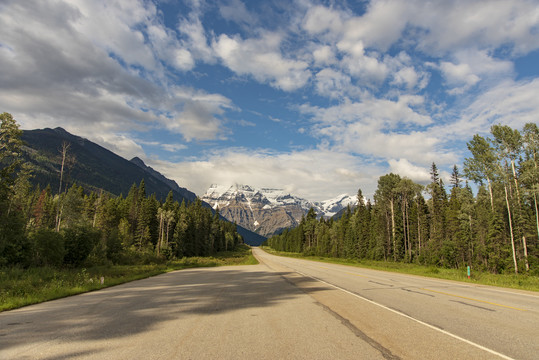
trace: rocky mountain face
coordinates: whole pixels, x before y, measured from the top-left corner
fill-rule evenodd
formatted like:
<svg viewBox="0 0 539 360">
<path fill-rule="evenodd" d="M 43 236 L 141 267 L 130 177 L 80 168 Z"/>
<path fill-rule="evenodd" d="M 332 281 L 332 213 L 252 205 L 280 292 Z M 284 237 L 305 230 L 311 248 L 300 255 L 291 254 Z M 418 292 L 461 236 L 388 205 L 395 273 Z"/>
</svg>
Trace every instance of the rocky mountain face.
<svg viewBox="0 0 539 360">
<path fill-rule="evenodd" d="M 280 189 L 271 189 L 267 188 L 257 189 L 247 185 L 226 186 L 212 185 L 201 198 L 215 209 L 219 208 L 220 214 L 230 221 L 235 222 L 239 225 L 266 237 L 276 234 L 287 228 L 296 227 L 300 222 L 302 218 L 312 207 L 319 216 L 330 217 L 349 205 L 354 205 L 356 200 L 347 195 L 341 195 L 333 199 L 321 202 L 312 202 L 292 195 Z"/>
</svg>

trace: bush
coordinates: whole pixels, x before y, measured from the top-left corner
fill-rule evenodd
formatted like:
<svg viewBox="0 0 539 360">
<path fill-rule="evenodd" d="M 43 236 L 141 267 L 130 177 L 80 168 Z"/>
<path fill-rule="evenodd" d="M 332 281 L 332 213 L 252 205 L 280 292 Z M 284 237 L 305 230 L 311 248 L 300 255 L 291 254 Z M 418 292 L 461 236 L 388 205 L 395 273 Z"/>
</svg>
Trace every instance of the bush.
<svg viewBox="0 0 539 360">
<path fill-rule="evenodd" d="M 65 254 L 64 237 L 59 233 L 53 230 L 47 229 L 39 229 L 38 231 L 30 235 L 31 240 L 33 240 L 35 247 L 35 264 L 39 266 L 61 266 L 63 262 Z"/>
<path fill-rule="evenodd" d="M 93 249 L 98 243 L 101 235 L 99 231 L 89 226 L 79 225 L 64 230 L 63 234 L 66 252 L 64 258 L 64 263 L 73 266 L 80 266 L 87 258 Z"/>
<path fill-rule="evenodd" d="M 33 251 L 31 242 L 27 238 L 24 233 L 24 221 L 19 213 L 12 212 L 11 214 L 0 218 L 0 266 L 11 265 L 22 265 L 23 267 L 27 267 L 31 265 L 32 255 Z"/>
</svg>

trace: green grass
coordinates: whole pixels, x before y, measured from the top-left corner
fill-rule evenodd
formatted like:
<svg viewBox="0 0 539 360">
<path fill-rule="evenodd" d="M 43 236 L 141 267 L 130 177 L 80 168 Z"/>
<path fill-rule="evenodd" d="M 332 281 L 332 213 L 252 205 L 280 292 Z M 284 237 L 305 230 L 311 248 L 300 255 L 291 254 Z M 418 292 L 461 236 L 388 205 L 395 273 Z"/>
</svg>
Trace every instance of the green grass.
<svg viewBox="0 0 539 360">
<path fill-rule="evenodd" d="M 539 291 L 539 277 L 523 274 L 516 275 L 514 274 L 494 274 L 472 270 L 470 279 L 467 278 L 467 273 L 466 269 L 454 269 L 440 268 L 407 263 L 378 261 L 364 260 L 359 261 L 351 259 L 331 258 L 316 256 L 306 256 L 300 253 L 280 252 L 267 247 L 263 247 L 264 250 L 275 255 L 305 259 L 329 263 L 340 264 L 372 269 L 409 274 L 428 277 L 486 285 L 518 289 L 532 291 Z"/>
<path fill-rule="evenodd" d="M 235 265 L 249 265 L 259 263 L 252 254 L 251 249 L 245 245 L 241 245 L 234 251 L 221 252 L 211 257 L 197 257 L 185 258 L 161 264 L 137 265 L 120 265 L 100 266 L 78 269 L 63 269 L 44 267 L 24 269 L 15 267 L 11 268 L 0 268 L 0 311 L 7 310 L 95 290 L 153 276 L 167 272 L 189 268 Z M 101 284 L 101 277 L 104 277 L 104 284 Z"/>
</svg>

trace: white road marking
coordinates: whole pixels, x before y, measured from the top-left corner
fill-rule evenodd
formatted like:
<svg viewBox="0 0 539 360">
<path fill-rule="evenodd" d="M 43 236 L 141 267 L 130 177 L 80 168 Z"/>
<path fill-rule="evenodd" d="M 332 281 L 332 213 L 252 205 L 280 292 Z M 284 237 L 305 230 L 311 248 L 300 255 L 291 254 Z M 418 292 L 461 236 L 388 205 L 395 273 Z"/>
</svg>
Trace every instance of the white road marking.
<svg viewBox="0 0 539 360">
<path fill-rule="evenodd" d="M 362 296 L 352 292 L 333 284 L 327 282 L 318 278 L 308 275 L 296 270 L 294 271 L 301 275 L 315 280 L 342 291 L 372 304 L 399 315 L 432 329 L 454 338 L 461 341 L 485 351 L 504 359 L 511 360 L 516 360 L 496 351 L 483 346 L 439 328 L 417 319 L 391 308 L 366 298 Z"/>
</svg>

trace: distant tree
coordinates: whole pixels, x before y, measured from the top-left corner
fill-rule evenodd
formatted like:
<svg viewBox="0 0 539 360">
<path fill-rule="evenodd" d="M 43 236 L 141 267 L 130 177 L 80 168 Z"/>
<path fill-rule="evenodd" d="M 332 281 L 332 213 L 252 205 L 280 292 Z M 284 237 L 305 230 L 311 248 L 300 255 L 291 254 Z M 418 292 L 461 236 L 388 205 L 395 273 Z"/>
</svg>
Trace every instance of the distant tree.
<svg viewBox="0 0 539 360">
<path fill-rule="evenodd" d="M 22 193 L 16 194 L 16 183 L 20 185 L 24 182 L 19 181 L 16 175 L 22 164 L 22 158 L 21 154 L 22 142 L 21 138 L 22 132 L 11 114 L 3 112 L 0 116 L 0 200 L 0 266 L 6 264 L 25 263 L 29 263 L 31 256 L 31 250 L 30 245 L 25 236 L 25 219 L 23 215 L 20 211 L 11 211 L 16 195 L 22 195 Z"/>
<path fill-rule="evenodd" d="M 486 180 L 490 197 L 491 207 L 492 211 L 494 211 L 494 200 L 492 186 L 492 182 L 495 170 L 494 165 L 496 161 L 494 152 L 488 141 L 484 138 L 478 135 L 474 135 L 473 139 L 467 143 L 467 146 L 472 155 L 472 158 L 465 158 L 464 163 L 464 172 L 467 178 L 478 184 L 483 184 L 484 180 Z"/>
<path fill-rule="evenodd" d="M 7 213 L 9 207 L 8 202 L 14 191 L 13 186 L 16 179 L 15 175 L 22 163 L 21 152 L 22 142 L 21 138 L 22 132 L 11 114 L 3 112 L 0 116 L 0 164 L 1 168 L 0 173 L 0 215 Z"/>
<path fill-rule="evenodd" d="M 388 249 L 392 249 L 393 257 L 395 261 L 397 260 L 396 237 L 396 232 L 395 209 L 397 197 L 396 188 L 401 179 L 399 175 L 391 173 L 387 175 L 381 176 L 378 181 L 378 187 L 374 196 L 377 206 L 379 206 L 383 209 L 385 209 L 388 241 Z"/>
<path fill-rule="evenodd" d="M 513 129 L 506 125 L 495 125 L 491 127 L 491 132 L 494 137 L 494 143 L 500 154 L 504 153 L 504 156 L 508 158 L 511 165 L 511 170 L 514 186 L 514 190 L 516 194 L 516 209 L 515 213 L 516 217 L 516 225 L 518 225 L 518 232 L 522 240 L 522 248 L 524 255 L 525 269 L 529 272 L 528 250 L 525 227 L 525 222 L 521 197 L 517 170 L 516 169 L 518 160 L 520 162 L 523 146 L 523 140 L 521 134 L 517 129 Z"/>
<path fill-rule="evenodd" d="M 499 126 L 494 126 L 490 128 L 494 137 L 491 141 L 497 161 L 495 163 L 497 180 L 503 185 L 510 233 L 512 253 L 515 273 L 518 273 L 517 253 L 515 246 L 515 228 L 513 210 L 510 187 L 512 186 L 511 177 L 511 168 L 514 168 L 515 152 L 515 142 L 517 142 L 517 136 L 512 131 L 512 129 Z"/>
<path fill-rule="evenodd" d="M 457 165 L 455 164 L 452 171 L 451 178 L 450 182 L 454 189 L 455 188 L 459 188 L 461 183 L 459 170 L 458 169 Z"/>
<path fill-rule="evenodd" d="M 66 164 L 66 160 L 68 151 L 71 145 L 69 142 L 63 140 L 62 147 L 59 151 L 61 155 L 61 162 L 60 177 L 58 194 L 62 194 L 62 185 L 64 173 L 64 167 Z"/>
<path fill-rule="evenodd" d="M 526 188 L 527 193 L 533 201 L 533 212 L 535 215 L 535 229 L 538 240 L 537 243 L 539 243 L 539 214 L 538 207 L 539 185 L 539 128 L 537 124 L 532 123 L 528 123 L 524 125 L 523 134 L 523 142 L 524 146 L 525 160 L 522 164 L 522 180 Z"/>
</svg>

